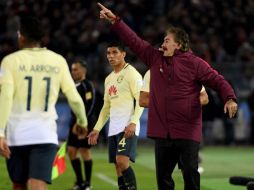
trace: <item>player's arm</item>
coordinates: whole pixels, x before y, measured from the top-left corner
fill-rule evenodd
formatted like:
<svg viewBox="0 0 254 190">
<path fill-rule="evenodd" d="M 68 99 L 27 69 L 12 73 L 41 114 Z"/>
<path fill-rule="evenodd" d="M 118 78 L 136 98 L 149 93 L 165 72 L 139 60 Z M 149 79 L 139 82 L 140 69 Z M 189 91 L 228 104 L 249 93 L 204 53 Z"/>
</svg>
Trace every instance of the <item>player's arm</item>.
<svg viewBox="0 0 254 190">
<path fill-rule="evenodd" d="M 200 104 L 203 106 L 208 104 L 209 102 L 209 98 L 207 93 L 203 85 L 202 88 L 200 92 Z"/>
<path fill-rule="evenodd" d="M 88 143 L 91 145 L 95 145 L 97 144 L 97 140 L 99 136 L 99 133 L 106 123 L 109 118 L 110 112 L 110 105 L 109 98 L 105 89 L 104 96 L 104 103 L 99 115 L 97 122 L 93 130 L 89 133 L 88 138 Z"/>
<path fill-rule="evenodd" d="M 13 77 L 10 70 L 9 66 L 7 63 L 6 59 L 4 59 L 1 65 L 1 84 L 0 103 L 1 107 L 0 112 L 0 155 L 1 153 L 4 157 L 9 158 L 10 154 L 10 151 L 6 142 L 5 137 L 5 128 L 7 124 L 7 122 L 11 112 L 13 101 L 14 88 L 13 81 Z"/>
<path fill-rule="evenodd" d="M 69 104 L 77 119 L 76 123 L 73 128 L 73 133 L 77 135 L 79 139 L 84 139 L 87 135 L 88 132 L 87 127 L 88 124 L 86 114 L 85 107 L 82 99 L 77 91 L 75 87 L 71 89 L 70 89 L 64 93 L 67 98 Z"/>
<path fill-rule="evenodd" d="M 106 123 L 109 117 L 109 112 L 110 106 L 109 102 L 105 101 L 104 102 L 103 106 L 100 112 L 98 120 L 95 126 L 91 132 L 89 133 L 88 138 L 88 143 L 91 145 L 95 145 L 97 144 L 98 136 L 99 138 L 99 133 Z"/>
<path fill-rule="evenodd" d="M 77 118 L 77 124 L 78 124 L 84 127 L 87 127 L 87 120 L 85 112 L 85 107 L 83 103 L 82 99 L 75 88 L 74 89 L 70 89 L 64 93 L 67 98 L 69 104 L 72 110 Z"/>
<path fill-rule="evenodd" d="M 7 123 L 9 116 L 10 115 L 13 101 L 13 93 L 14 89 L 13 85 L 6 83 L 5 83 L 1 85 L 0 102 L 1 107 L 0 112 L 0 137 L 4 137 L 5 135 L 4 136 L 5 127 Z"/>
<path fill-rule="evenodd" d="M 7 59 L 9 58 L 6 58 L 2 60 L 0 72 L 1 72 L 1 84 L 0 103 L 1 107 L 0 112 L 0 137 L 4 137 L 4 132 L 9 116 L 10 115 L 13 101 L 14 87 L 13 80 L 13 76 L 11 71 L 11 67 L 10 60 Z"/>
<path fill-rule="evenodd" d="M 140 90 L 139 104 L 141 107 L 145 107 L 145 108 L 149 107 L 149 92 L 141 91 Z"/>
<path fill-rule="evenodd" d="M 144 109 L 143 107 L 140 107 L 139 103 L 138 105 L 139 100 L 140 92 L 142 85 L 142 79 L 141 75 L 136 75 L 136 74 L 132 76 L 129 77 L 131 78 L 130 85 L 131 91 L 133 95 L 136 102 L 133 115 L 132 115 L 131 119 L 131 123 L 137 124 L 139 121 Z"/>
<path fill-rule="evenodd" d="M 138 123 L 143 112 L 144 108 L 142 107 L 140 107 L 139 103 L 138 105 L 139 99 L 139 92 L 138 92 L 134 94 L 134 97 L 136 102 L 133 115 L 131 117 L 131 121 L 129 122 L 136 124 Z"/>
<path fill-rule="evenodd" d="M 8 158 L 9 158 L 11 153 L 6 141 L 5 136 L 5 127 L 7 123 L 11 110 L 13 99 L 12 100 L 13 94 L 13 85 L 11 85 L 6 83 L 1 85 L 0 102 L 1 107 L 0 112 L 0 153 L 3 157 Z"/>
<path fill-rule="evenodd" d="M 144 109 L 145 108 L 141 107 L 140 106 L 137 102 L 139 102 L 139 92 L 136 92 L 134 95 L 135 100 L 136 102 L 135 106 L 133 115 L 131 116 L 131 120 L 129 124 L 125 129 L 124 132 L 125 132 L 124 137 L 127 138 L 132 137 L 135 133 L 136 129 L 136 125 L 139 121 Z"/>
<path fill-rule="evenodd" d="M 82 126 L 83 128 L 87 128 L 88 123 L 87 120 L 85 108 L 83 101 L 78 92 L 76 88 L 73 80 L 71 76 L 66 62 L 65 63 L 63 66 L 63 74 L 61 86 L 62 91 L 66 97 L 71 108 L 75 115 L 77 119 L 77 124 L 78 126 Z"/>
<path fill-rule="evenodd" d="M 136 102 L 133 115 L 132 114 L 131 119 L 129 125 L 127 126 L 126 127 L 124 131 L 125 132 L 124 137 L 127 138 L 128 138 L 134 135 L 136 130 L 136 125 L 139 121 L 141 116 L 144 109 L 145 108 L 140 107 L 138 103 L 139 102 L 139 98 L 140 90 L 142 86 L 142 79 L 141 75 L 133 72 L 128 75 L 129 79 L 129 82 L 130 90 Z"/>
<path fill-rule="evenodd" d="M 140 107 L 138 103 L 135 104 L 135 106 L 134 113 L 131 118 L 131 123 L 137 124 L 139 121 L 144 109 L 143 107 Z M 139 101 L 139 93 L 137 93 L 136 92 L 135 97 L 136 102 L 140 102 Z"/>
<path fill-rule="evenodd" d="M 105 90 L 104 97 L 104 101 L 103 106 L 101 110 L 96 124 L 94 128 L 94 130 L 101 131 L 101 130 L 104 126 L 108 120 L 109 119 L 110 111 L 110 105 L 109 98 Z"/>
<path fill-rule="evenodd" d="M 145 74 L 143 81 L 143 83 L 140 93 L 139 101 L 139 105 L 142 107 L 149 107 L 149 99 L 150 83 L 150 70 L 148 70 Z"/>
</svg>

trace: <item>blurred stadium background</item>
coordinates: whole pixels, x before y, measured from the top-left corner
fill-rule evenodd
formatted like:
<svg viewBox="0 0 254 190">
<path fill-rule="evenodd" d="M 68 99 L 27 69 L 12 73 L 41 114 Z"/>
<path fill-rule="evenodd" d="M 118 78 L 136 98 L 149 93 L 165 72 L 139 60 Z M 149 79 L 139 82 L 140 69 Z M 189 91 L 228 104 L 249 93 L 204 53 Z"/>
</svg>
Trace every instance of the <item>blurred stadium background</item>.
<svg viewBox="0 0 254 190">
<path fill-rule="evenodd" d="M 102 2 L 113 10 L 126 21 L 128 25 L 132 28 L 142 37 L 157 47 L 163 42 L 164 33 L 169 25 L 175 25 L 183 28 L 190 34 L 192 50 L 207 61 L 230 81 L 234 88 L 238 97 L 239 109 L 237 119 L 227 120 L 222 111 L 223 106 L 217 94 L 208 89 L 210 101 L 209 105 L 204 108 L 204 138 L 203 142 L 204 148 L 204 154 L 211 149 L 214 154 L 211 159 L 207 159 L 204 164 L 211 168 L 216 166 L 216 151 L 220 152 L 220 148 L 213 149 L 206 146 L 230 146 L 234 156 L 234 150 L 240 151 L 239 144 L 253 160 L 254 156 L 252 149 L 246 147 L 254 144 L 254 10 L 254 0 L 208 0 L 204 1 L 200 0 L 103 0 Z M 96 85 L 99 94 L 103 95 L 103 84 L 105 77 L 112 70 L 106 60 L 105 53 L 106 44 L 114 37 L 108 24 L 99 20 L 98 16 L 99 12 L 95 0 L 0 0 L 0 60 L 6 55 L 18 49 L 16 41 L 19 16 L 34 15 L 40 18 L 45 28 L 45 36 L 42 44 L 63 55 L 70 64 L 77 57 L 84 58 L 88 64 L 88 76 Z M 64 97 L 60 97 L 57 106 L 57 110 L 59 114 L 58 125 L 59 141 L 65 141 L 68 131 L 69 108 L 66 103 Z M 244 175 L 254 175 L 254 164 L 246 161 L 240 161 L 236 159 L 230 167 L 236 167 L 235 172 Z M 127 61 L 133 64 L 143 75 L 147 69 L 136 57 L 132 52 L 128 51 Z M 146 131 L 147 109 L 141 117 L 141 132 L 140 139 L 143 144 L 147 144 Z M 220 172 L 225 171 L 226 165 L 217 172 L 210 174 L 220 178 Z M 229 156 L 221 157 L 223 163 L 228 163 Z M 105 139 L 102 135 L 101 144 L 106 143 Z M 2 180 L 0 176 L 0 190 L 2 190 Z M 209 177 L 209 169 L 205 175 Z M 247 169 L 252 167 L 252 173 Z M 228 151 L 225 147 L 225 156 Z M 238 169 L 238 165 L 244 166 Z M 4 160 L 0 159 L 1 165 Z M 1 170 L 0 175 L 5 172 Z M 227 173 L 228 177 L 232 173 Z M 237 153 L 236 157 L 241 156 Z"/>
</svg>

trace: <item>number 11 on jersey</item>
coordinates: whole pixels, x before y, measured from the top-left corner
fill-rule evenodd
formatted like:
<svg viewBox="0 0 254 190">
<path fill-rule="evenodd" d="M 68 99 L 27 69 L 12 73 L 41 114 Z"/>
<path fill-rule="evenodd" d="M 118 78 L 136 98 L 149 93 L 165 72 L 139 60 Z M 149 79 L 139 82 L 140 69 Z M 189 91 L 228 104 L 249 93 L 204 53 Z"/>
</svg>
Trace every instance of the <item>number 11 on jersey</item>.
<svg viewBox="0 0 254 190">
<path fill-rule="evenodd" d="M 28 81 L 28 88 L 27 103 L 27 111 L 30 111 L 31 110 L 31 106 L 32 92 L 32 81 L 33 81 L 31 76 L 26 76 L 24 79 Z M 44 77 L 42 80 L 46 82 L 46 86 L 45 103 L 44 110 L 45 112 L 48 111 L 48 103 L 49 99 L 50 91 L 51 78 L 49 77 Z"/>
</svg>

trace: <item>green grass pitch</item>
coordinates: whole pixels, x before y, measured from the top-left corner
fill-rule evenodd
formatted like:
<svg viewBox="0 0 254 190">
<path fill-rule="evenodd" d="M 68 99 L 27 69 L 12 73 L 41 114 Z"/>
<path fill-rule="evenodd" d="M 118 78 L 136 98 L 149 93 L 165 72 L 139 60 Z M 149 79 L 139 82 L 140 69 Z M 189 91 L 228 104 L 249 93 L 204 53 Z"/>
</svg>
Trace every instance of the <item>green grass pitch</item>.
<svg viewBox="0 0 254 190">
<path fill-rule="evenodd" d="M 243 190 L 247 188 L 238 186 L 233 186 L 228 183 L 229 176 L 236 175 L 250 176 L 254 177 L 254 147 L 204 147 L 201 151 L 203 158 L 203 163 L 201 164 L 204 169 L 204 172 L 201 176 L 201 190 Z M 114 166 L 106 161 L 108 157 L 106 148 L 99 147 L 95 147 L 92 149 L 94 161 L 94 165 L 92 181 L 93 190 L 117 190 L 116 175 Z M 156 190 L 156 185 L 154 163 L 154 157 L 153 146 L 147 146 L 139 145 L 136 163 L 131 165 L 135 171 L 139 190 Z M 48 187 L 49 190 L 68 190 L 74 184 L 74 174 L 71 168 L 67 157 L 66 156 L 67 164 L 67 171 L 52 182 L 54 183 Z M 4 158 L 0 157 L 0 190 L 11 190 L 11 184 L 7 174 Z M 175 190 L 183 190 L 183 182 L 181 173 L 177 168 L 174 172 L 174 177 L 176 186 Z"/>
</svg>

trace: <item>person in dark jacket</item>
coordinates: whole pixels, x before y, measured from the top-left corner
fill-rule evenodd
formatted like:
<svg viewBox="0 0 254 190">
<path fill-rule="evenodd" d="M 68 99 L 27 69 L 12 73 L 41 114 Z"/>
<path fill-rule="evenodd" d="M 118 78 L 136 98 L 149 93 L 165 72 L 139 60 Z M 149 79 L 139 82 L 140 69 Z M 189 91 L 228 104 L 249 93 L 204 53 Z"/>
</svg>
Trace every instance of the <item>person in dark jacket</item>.
<svg viewBox="0 0 254 190">
<path fill-rule="evenodd" d="M 200 176 L 198 170 L 198 156 L 199 146 L 202 135 L 202 111 L 199 98 L 200 92 L 202 85 L 212 88 L 219 93 L 224 103 L 224 112 L 229 114 L 230 118 L 234 117 L 237 111 L 236 97 L 233 89 L 225 79 L 205 61 L 193 54 L 189 47 L 189 39 L 188 35 L 184 30 L 174 27 L 169 28 L 160 49 L 153 48 L 148 42 L 143 40 L 134 32 L 118 17 L 110 10 L 98 3 L 100 10 L 100 18 L 109 21 L 112 25 L 111 30 L 118 35 L 121 40 L 149 67 L 151 74 L 149 100 L 148 125 L 147 136 L 151 138 L 155 139 L 155 155 L 158 190 L 174 190 L 174 182 L 172 178 L 172 173 L 180 157 L 183 165 L 184 175 L 185 190 L 200 190 Z"/>
<path fill-rule="evenodd" d="M 76 116 L 72 113 L 72 115 L 70 123 L 70 127 L 68 139 L 68 154 L 76 177 L 76 181 L 71 190 L 90 190 L 91 188 L 92 162 L 91 145 L 88 144 L 88 138 L 83 139 L 79 139 L 79 138 L 73 131 L 73 127 L 76 121 Z M 79 93 L 84 103 L 88 120 L 88 131 L 92 130 L 94 125 L 93 116 L 95 101 L 95 90 L 94 86 L 92 82 L 86 78 L 87 66 L 84 60 L 78 60 L 71 64 L 71 71 L 72 77 L 76 85 L 77 90 Z M 84 164 L 85 182 L 83 179 L 80 158 L 77 156 L 79 151 Z"/>
</svg>

